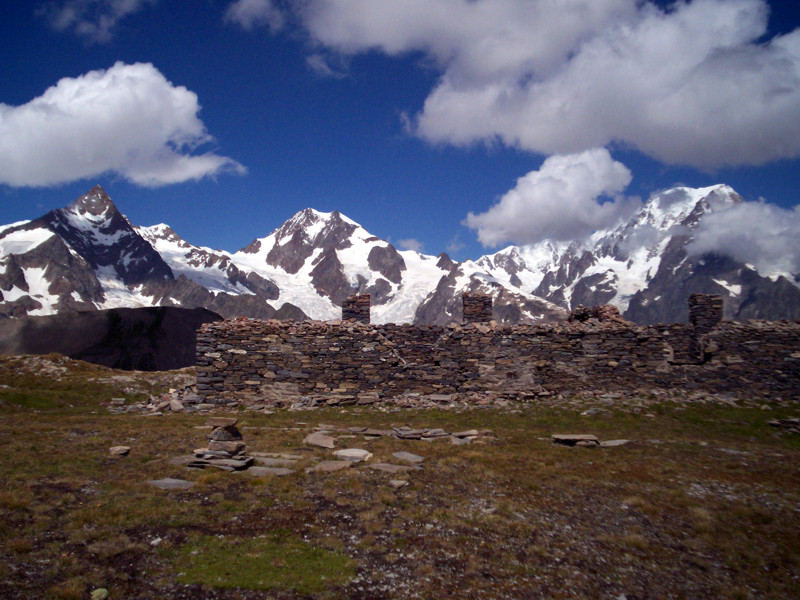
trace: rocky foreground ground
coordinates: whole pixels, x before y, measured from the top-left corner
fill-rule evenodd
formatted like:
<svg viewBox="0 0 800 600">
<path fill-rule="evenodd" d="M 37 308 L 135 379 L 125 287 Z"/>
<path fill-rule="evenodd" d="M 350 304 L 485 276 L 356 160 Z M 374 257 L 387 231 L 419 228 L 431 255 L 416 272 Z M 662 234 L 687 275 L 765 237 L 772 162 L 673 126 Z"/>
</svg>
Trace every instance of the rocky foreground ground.
<svg viewBox="0 0 800 600">
<path fill-rule="evenodd" d="M 524 403 L 497 396 L 436 398 L 407 396 L 390 403 L 212 409 L 185 402 L 192 370 L 163 373 L 125 373 L 50 356 L 0 358 L 0 596 L 4 598 L 610 598 L 794 598 L 800 596 L 800 442 L 797 399 L 747 401 L 746 396 L 632 391 L 609 394 L 556 395 Z"/>
</svg>

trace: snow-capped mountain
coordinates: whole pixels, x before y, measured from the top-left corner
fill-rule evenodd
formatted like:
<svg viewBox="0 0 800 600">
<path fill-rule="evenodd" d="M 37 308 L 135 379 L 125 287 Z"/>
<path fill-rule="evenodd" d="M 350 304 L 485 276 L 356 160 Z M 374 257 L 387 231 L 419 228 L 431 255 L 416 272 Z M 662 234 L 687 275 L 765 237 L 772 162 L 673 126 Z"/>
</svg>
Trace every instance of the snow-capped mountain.
<svg viewBox="0 0 800 600">
<path fill-rule="evenodd" d="M 207 308 L 227 317 L 338 319 L 342 300 L 355 291 L 372 295 L 372 322 L 444 323 L 461 319 L 461 293 L 480 291 L 493 295 L 496 318 L 503 322 L 560 320 L 576 305 L 614 304 L 630 319 L 641 323 L 686 320 L 686 297 L 693 292 L 721 293 L 726 296 L 726 312 L 733 317 L 800 318 L 800 289 L 789 277 L 762 277 L 753 267 L 716 255 L 691 256 L 686 249 L 703 216 L 743 201 L 727 185 L 700 189 L 676 188 L 653 196 L 629 221 L 612 230 L 598 231 L 588 241 L 568 243 L 543 242 L 532 246 L 510 247 L 474 261 L 454 262 L 445 253 L 435 257 L 412 251 L 399 251 L 338 212 L 325 213 L 306 208 L 271 233 L 234 253 L 195 246 L 180 238 L 167 224 L 135 227 L 120 213 L 99 185 L 65 208 L 53 211 L 38 219 L 0 227 L 0 316 L 50 314 L 63 311 L 158 305 Z"/>
</svg>

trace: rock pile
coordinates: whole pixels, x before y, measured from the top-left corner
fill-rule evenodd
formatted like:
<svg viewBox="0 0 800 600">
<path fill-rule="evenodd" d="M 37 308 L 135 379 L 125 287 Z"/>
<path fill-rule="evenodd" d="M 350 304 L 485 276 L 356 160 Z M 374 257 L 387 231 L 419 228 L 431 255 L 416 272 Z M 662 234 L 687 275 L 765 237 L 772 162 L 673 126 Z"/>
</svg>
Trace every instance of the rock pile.
<svg viewBox="0 0 800 600">
<path fill-rule="evenodd" d="M 112 398 L 106 408 L 113 414 L 135 413 L 152 416 L 156 416 L 171 412 L 176 413 L 206 412 L 220 407 L 215 404 L 205 404 L 193 385 L 177 390 L 171 390 L 166 393 L 155 396 L 151 395 L 145 402 L 127 404 L 127 398 L 119 397 Z"/>
<path fill-rule="evenodd" d="M 207 426 L 211 426 L 213 430 L 209 433 L 207 447 L 194 450 L 195 459 L 188 463 L 189 467 L 203 469 L 209 467 L 230 471 L 236 471 L 246 469 L 252 465 L 254 459 L 245 454 L 246 445 L 243 441 L 242 434 L 236 426 L 238 420 L 234 418 L 214 417 L 207 421 Z"/>
</svg>

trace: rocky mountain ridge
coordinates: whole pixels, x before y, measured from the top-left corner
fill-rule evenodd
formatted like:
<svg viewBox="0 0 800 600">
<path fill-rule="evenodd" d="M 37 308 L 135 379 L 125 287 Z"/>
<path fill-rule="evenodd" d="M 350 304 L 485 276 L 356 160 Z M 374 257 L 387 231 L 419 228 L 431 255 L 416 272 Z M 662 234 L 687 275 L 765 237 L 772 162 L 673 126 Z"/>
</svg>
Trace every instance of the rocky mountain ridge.
<svg viewBox="0 0 800 600">
<path fill-rule="evenodd" d="M 613 304 L 629 319 L 642 324 L 686 320 L 686 297 L 692 292 L 721 293 L 726 297 L 726 315 L 736 318 L 800 318 L 800 289 L 790 277 L 764 277 L 753 267 L 720 255 L 689 255 L 693 232 L 705 216 L 743 202 L 733 189 L 721 185 L 702 189 L 677 188 L 652 196 L 632 218 L 615 228 L 596 232 L 588 241 L 567 243 L 546 241 L 531 246 L 512 246 L 474 261 L 455 262 L 445 254 L 431 256 L 412 251 L 400 251 L 336 211 L 327 214 L 311 209 L 300 211 L 275 230 L 234 253 L 191 245 L 165 224 L 143 227 L 131 225 L 99 185 L 66 207 L 31 221 L 0 227 L 0 315 L 9 317 L 125 307 L 166 306 L 206 308 L 226 317 L 242 317 L 327 320 L 339 318 L 341 301 L 353 292 L 371 294 L 373 322 L 440 324 L 460 320 L 462 292 L 486 292 L 494 298 L 496 320 L 507 323 L 563 320 L 576 305 Z"/>
</svg>

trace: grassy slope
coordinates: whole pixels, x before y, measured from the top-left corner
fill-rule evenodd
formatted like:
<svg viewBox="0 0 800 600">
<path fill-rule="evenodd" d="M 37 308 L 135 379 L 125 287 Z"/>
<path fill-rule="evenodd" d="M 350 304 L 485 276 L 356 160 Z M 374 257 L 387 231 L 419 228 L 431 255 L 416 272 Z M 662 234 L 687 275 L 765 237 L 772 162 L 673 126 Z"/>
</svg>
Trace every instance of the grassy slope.
<svg viewBox="0 0 800 600">
<path fill-rule="evenodd" d="M 341 439 L 338 444 L 370 449 L 378 460 L 390 460 L 392 451 L 405 450 L 426 456 L 423 470 L 399 477 L 361 467 L 330 474 L 297 473 L 280 479 L 194 470 L 169 464 L 169 458 L 205 444 L 204 416 L 180 415 L 153 417 L 109 414 L 102 405 L 116 395 L 136 399 L 169 388 L 172 374 L 129 374 L 57 358 L 0 358 L 0 598 L 86 598 L 96 587 L 106 587 L 113 598 L 298 598 L 396 597 L 555 598 L 791 598 L 800 596 L 800 536 L 798 532 L 800 436 L 778 433 L 766 421 L 799 413 L 792 406 L 767 410 L 712 406 L 659 405 L 648 416 L 620 410 L 582 417 L 578 411 L 526 406 L 522 410 L 426 411 L 385 412 L 360 408 L 238 415 L 249 450 L 303 453 L 302 468 L 330 455 L 302 447 L 302 438 L 318 423 L 379 427 L 406 424 L 455 430 L 491 428 L 497 437 L 466 446 L 387 439 Z M 553 432 L 594 433 L 602 439 L 629 438 L 637 443 L 613 449 L 563 448 L 549 443 Z M 191 490 L 164 492 L 145 483 L 166 476 L 197 481 Z M 110 459 L 107 448 L 121 444 L 133 447 L 127 458 Z M 409 486 L 395 491 L 386 484 L 395 477 L 409 480 Z"/>
</svg>

